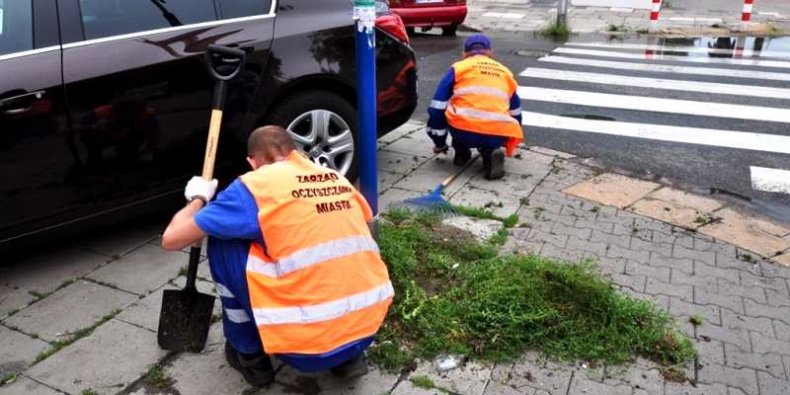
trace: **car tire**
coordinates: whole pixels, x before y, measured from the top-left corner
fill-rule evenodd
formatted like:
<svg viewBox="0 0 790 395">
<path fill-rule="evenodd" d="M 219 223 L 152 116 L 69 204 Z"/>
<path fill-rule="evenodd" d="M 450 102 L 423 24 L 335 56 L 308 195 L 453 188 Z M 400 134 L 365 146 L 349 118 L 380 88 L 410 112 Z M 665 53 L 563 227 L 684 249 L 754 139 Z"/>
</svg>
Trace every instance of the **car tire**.
<svg viewBox="0 0 790 395">
<path fill-rule="evenodd" d="M 453 25 L 443 27 L 442 30 L 442 35 L 445 36 L 456 36 L 458 26 L 457 24 L 453 24 Z"/>
<path fill-rule="evenodd" d="M 267 118 L 267 123 L 281 126 L 287 129 L 291 135 L 297 148 L 304 152 L 315 162 L 334 168 L 342 173 L 350 182 L 355 182 L 358 176 L 358 166 L 359 148 L 357 118 L 357 111 L 350 103 L 340 96 L 328 91 L 311 90 L 294 94 L 284 99 L 272 110 Z M 316 119 L 322 119 L 327 128 L 319 127 L 326 130 L 324 134 L 318 133 L 314 136 L 311 129 Z M 347 152 L 349 140 L 352 148 L 351 152 Z M 346 128 L 351 135 L 344 133 Z"/>
</svg>

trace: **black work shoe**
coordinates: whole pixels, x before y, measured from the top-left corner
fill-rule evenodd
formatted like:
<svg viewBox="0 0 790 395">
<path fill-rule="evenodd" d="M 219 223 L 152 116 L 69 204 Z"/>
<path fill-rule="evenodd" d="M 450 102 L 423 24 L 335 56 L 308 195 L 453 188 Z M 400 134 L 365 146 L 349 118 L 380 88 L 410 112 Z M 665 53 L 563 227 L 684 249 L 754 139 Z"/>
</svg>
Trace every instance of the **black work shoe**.
<svg viewBox="0 0 790 395">
<path fill-rule="evenodd" d="M 484 165 L 486 172 L 485 179 L 493 180 L 500 179 L 504 177 L 504 165 L 505 155 L 503 150 L 497 149 L 491 153 L 488 161 L 490 165 L 486 166 Z"/>
<path fill-rule="evenodd" d="M 454 165 L 458 166 L 462 166 L 466 164 L 471 158 L 471 151 L 467 149 L 463 150 L 455 149 L 454 159 L 453 161 Z"/>
<path fill-rule="evenodd" d="M 263 386 L 272 382 L 274 378 L 274 371 L 269 356 L 265 354 L 250 355 L 241 353 L 237 351 L 226 341 L 225 348 L 225 353 L 227 361 L 231 366 L 242 374 L 244 378 L 250 385 L 257 386 Z"/>
<path fill-rule="evenodd" d="M 331 373 L 335 376 L 341 379 L 347 380 L 363 376 L 368 373 L 368 368 L 367 363 L 363 355 L 360 356 L 330 369 Z"/>
</svg>

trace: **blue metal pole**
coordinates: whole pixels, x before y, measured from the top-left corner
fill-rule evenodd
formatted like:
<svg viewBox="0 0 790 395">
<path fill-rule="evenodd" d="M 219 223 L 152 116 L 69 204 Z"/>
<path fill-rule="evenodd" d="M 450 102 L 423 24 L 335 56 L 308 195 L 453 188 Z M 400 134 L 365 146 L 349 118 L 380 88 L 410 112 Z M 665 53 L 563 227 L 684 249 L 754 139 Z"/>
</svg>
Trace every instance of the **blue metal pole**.
<svg viewBox="0 0 790 395">
<path fill-rule="evenodd" d="M 373 0 L 355 0 L 356 27 L 355 31 L 356 57 L 357 102 L 359 134 L 359 174 L 360 190 L 372 209 L 375 218 L 378 214 L 377 139 L 377 100 L 375 52 L 375 8 Z"/>
</svg>

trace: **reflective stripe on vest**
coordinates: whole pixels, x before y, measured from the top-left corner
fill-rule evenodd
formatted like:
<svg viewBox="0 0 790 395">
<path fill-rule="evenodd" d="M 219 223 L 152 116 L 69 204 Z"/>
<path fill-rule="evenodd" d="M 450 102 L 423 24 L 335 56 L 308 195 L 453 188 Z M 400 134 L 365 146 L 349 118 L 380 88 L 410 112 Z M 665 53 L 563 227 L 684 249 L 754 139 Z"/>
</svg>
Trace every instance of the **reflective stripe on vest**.
<svg viewBox="0 0 790 395">
<path fill-rule="evenodd" d="M 281 259 L 275 263 L 267 262 L 253 255 L 249 255 L 247 263 L 247 270 L 273 278 L 277 278 L 285 276 L 291 273 L 329 260 L 365 251 L 371 251 L 379 255 L 379 249 L 375 241 L 371 238 L 367 236 L 354 236 L 320 244 L 315 246 L 303 249 L 296 252 L 285 258 Z"/>
<path fill-rule="evenodd" d="M 335 319 L 342 316 L 374 305 L 388 300 L 394 296 L 394 290 L 389 280 L 387 283 L 367 291 L 355 294 L 348 297 L 316 305 L 284 308 L 257 308 L 253 311 L 257 325 L 297 324 L 307 324 Z"/>
<path fill-rule="evenodd" d="M 250 317 L 247 314 L 244 309 L 224 309 L 225 312 L 229 320 L 234 323 L 245 323 L 251 321 Z"/>
<path fill-rule="evenodd" d="M 495 96 L 501 99 L 508 101 L 510 100 L 510 96 L 505 92 L 499 89 L 491 87 L 481 86 L 467 86 L 453 91 L 453 96 L 457 96 L 469 94 L 477 94 Z"/>
<path fill-rule="evenodd" d="M 444 110 L 447 108 L 448 102 L 446 101 L 432 100 L 430 104 L 430 107 L 438 110 Z"/>
<path fill-rule="evenodd" d="M 450 110 L 456 114 L 468 117 L 477 118 L 491 121 L 495 121 L 509 123 L 519 123 L 512 116 L 499 113 L 490 112 L 478 110 L 473 108 L 461 108 L 451 107 Z"/>
</svg>

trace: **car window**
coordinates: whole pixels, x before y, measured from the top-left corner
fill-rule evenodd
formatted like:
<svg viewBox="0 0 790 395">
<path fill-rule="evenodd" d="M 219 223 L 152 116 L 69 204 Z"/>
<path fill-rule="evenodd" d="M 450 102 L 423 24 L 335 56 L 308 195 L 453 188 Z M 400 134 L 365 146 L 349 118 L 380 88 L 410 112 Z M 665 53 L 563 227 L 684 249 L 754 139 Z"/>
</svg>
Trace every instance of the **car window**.
<svg viewBox="0 0 790 395">
<path fill-rule="evenodd" d="M 271 0 L 219 0 L 222 19 L 228 19 L 242 17 L 268 14 L 271 9 Z"/>
<path fill-rule="evenodd" d="M 184 25 L 217 20 L 213 0 L 79 0 L 86 39 L 90 39 Z"/>
<path fill-rule="evenodd" d="M 33 37 L 32 6 L 30 0 L 0 0 L 0 55 L 29 50 L 33 49 Z"/>
</svg>

